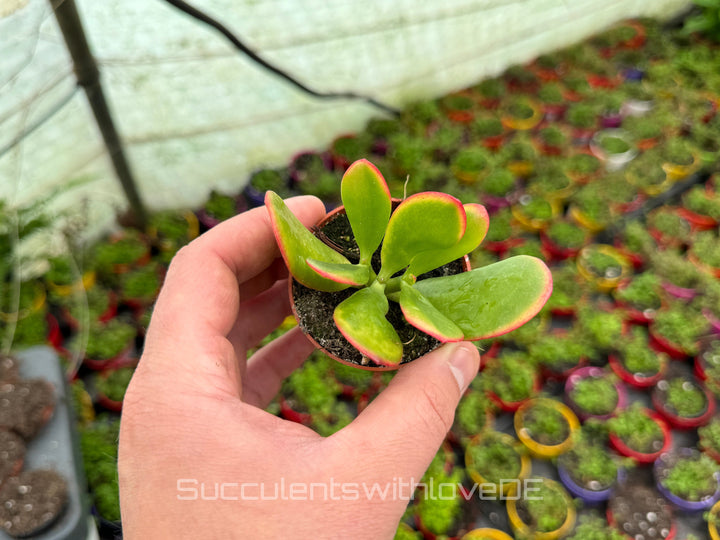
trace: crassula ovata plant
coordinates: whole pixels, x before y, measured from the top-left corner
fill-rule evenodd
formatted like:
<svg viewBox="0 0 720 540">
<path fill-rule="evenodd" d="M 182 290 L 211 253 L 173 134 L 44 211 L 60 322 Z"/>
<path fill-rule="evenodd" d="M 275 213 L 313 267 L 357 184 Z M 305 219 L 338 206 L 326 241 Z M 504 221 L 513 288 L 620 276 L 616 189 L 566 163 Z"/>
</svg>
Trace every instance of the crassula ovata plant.
<svg viewBox="0 0 720 540">
<path fill-rule="evenodd" d="M 319 239 L 296 218 L 277 194 L 268 191 L 265 201 L 279 248 L 291 274 L 299 283 L 311 289 L 332 293 L 353 287 L 358 290 L 337 305 L 333 314 L 334 324 L 351 345 L 364 356 L 385 368 L 398 367 L 403 359 L 403 344 L 392 324 L 386 318 L 390 302 L 398 302 L 405 319 L 412 326 L 442 342 L 485 339 L 511 331 L 534 317 L 552 293 L 552 280 L 550 272 L 541 260 L 526 256 L 514 257 L 488 266 L 454 275 L 417 280 L 418 276 L 463 257 L 479 245 L 488 230 L 488 214 L 480 204 L 463 204 L 450 195 L 434 192 L 423 192 L 407 197 L 393 210 L 389 189 L 381 173 L 368 160 L 358 160 L 349 167 L 341 181 L 341 194 L 345 212 L 359 250 L 359 261 L 354 263 Z M 380 247 L 380 265 L 375 270 L 370 263 Z"/>
</svg>

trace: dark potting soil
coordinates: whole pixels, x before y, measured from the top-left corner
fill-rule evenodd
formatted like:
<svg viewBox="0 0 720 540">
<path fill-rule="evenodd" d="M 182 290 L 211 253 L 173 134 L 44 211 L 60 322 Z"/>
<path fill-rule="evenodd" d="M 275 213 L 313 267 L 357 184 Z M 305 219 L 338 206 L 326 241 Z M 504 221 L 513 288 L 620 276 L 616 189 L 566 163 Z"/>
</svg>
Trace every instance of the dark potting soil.
<svg viewBox="0 0 720 540">
<path fill-rule="evenodd" d="M 52 385 L 43 380 L 35 379 L 0 383 L 0 429 L 12 430 L 26 440 L 32 439 L 51 417 L 54 409 L 54 397 Z"/>
<path fill-rule="evenodd" d="M 0 487 L 6 478 L 16 475 L 20 472 L 24 459 L 26 447 L 23 439 L 14 433 L 6 430 L 0 430 Z"/>
<path fill-rule="evenodd" d="M 330 353 L 348 362 L 374 367 L 383 367 L 366 358 L 349 343 L 336 327 L 332 318 L 335 307 L 354 293 L 358 289 L 351 288 L 333 293 L 318 291 L 308 288 L 293 280 L 292 293 L 300 328 L 309 335 L 323 348 Z M 407 323 L 398 304 L 391 301 L 386 317 L 396 330 L 403 344 L 403 364 L 411 361 L 439 347 L 441 342 Z M 353 263 L 359 262 L 359 250 L 354 240 L 347 216 L 343 213 L 338 213 L 316 233 L 319 238 L 348 258 Z M 457 274 L 464 270 L 463 259 L 459 259 L 418 277 L 418 280 Z M 380 269 L 380 247 L 372 258 L 372 265 L 376 274 Z"/>
<path fill-rule="evenodd" d="M 668 502 L 654 489 L 634 481 L 628 481 L 625 485 L 618 489 L 610 501 L 610 508 L 618 529 L 631 538 L 639 540 L 651 540 L 668 538 L 672 525 L 671 511 Z"/>
<path fill-rule="evenodd" d="M 56 472 L 51 470 L 36 470 L 25 472 L 6 481 L 0 489 L 0 528 L 13 537 L 23 538 L 37 534 L 50 525 L 60 516 L 68 502 L 68 490 L 66 480 Z"/>
<path fill-rule="evenodd" d="M 0 354 L 0 381 L 17 380 L 19 377 L 19 369 L 17 360 L 13 357 Z"/>
</svg>

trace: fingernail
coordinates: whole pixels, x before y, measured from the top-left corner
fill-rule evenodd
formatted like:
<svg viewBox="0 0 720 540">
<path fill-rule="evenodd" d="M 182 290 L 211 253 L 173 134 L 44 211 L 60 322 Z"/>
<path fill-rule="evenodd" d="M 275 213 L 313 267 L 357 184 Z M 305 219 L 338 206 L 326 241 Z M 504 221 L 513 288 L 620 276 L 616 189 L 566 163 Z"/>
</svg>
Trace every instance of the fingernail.
<svg viewBox="0 0 720 540">
<path fill-rule="evenodd" d="M 463 394 L 473 379 L 477 375 L 478 369 L 478 350 L 473 346 L 466 343 L 461 343 L 454 348 L 450 353 L 449 367 L 458 385 L 460 393 Z"/>
</svg>

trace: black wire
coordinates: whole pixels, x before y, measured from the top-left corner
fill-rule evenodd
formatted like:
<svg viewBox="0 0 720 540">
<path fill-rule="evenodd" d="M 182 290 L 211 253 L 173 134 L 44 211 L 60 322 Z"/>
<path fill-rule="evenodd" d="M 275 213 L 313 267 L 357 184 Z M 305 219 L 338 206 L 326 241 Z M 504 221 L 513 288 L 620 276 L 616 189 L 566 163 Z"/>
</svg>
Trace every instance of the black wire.
<svg viewBox="0 0 720 540">
<path fill-rule="evenodd" d="M 222 34 L 239 50 L 256 63 L 285 80 L 305 93 L 321 99 L 353 99 L 362 100 L 382 110 L 395 116 L 399 116 L 400 111 L 371 97 L 360 95 L 353 92 L 319 92 L 303 84 L 281 69 L 269 63 L 248 47 L 231 31 L 221 23 L 203 12 L 181 0 L 164 0 L 169 4 L 198 20 L 216 29 Z"/>
</svg>

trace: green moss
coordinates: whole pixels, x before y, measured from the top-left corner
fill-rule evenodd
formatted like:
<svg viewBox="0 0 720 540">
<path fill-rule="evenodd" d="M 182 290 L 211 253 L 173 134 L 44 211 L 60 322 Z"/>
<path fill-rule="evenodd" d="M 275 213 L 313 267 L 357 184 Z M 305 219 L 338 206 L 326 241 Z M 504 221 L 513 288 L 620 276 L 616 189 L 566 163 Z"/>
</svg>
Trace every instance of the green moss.
<svg viewBox="0 0 720 540">
<path fill-rule="evenodd" d="M 117 469 L 117 446 L 119 431 L 119 419 L 113 419 L 109 416 L 102 415 L 94 422 L 80 431 L 80 442 L 85 473 L 92 495 L 94 504 L 102 517 L 110 521 L 120 521 L 119 495 Z"/>
<path fill-rule="evenodd" d="M 501 438 L 497 433 L 487 432 L 480 440 L 468 446 L 466 452 L 471 454 L 475 469 L 482 478 L 489 483 L 499 484 L 501 480 L 508 480 L 517 478 L 521 471 L 521 458 L 514 446 Z"/>
<path fill-rule="evenodd" d="M 661 449 L 663 442 L 663 433 L 661 427 L 651 418 L 647 414 L 639 405 L 634 405 L 622 411 L 615 417 L 608 421 L 608 425 L 611 431 L 618 437 L 630 448 L 638 452 L 647 453 L 652 453 Z"/>
<path fill-rule="evenodd" d="M 503 168 L 499 168 L 492 171 L 482 182 L 482 190 L 487 194 L 498 197 L 506 196 L 511 191 L 515 188 L 516 182 L 515 178 L 509 170 Z"/>
<path fill-rule="evenodd" d="M 113 265 L 126 264 L 130 264 L 135 262 L 148 252 L 148 248 L 146 243 L 139 233 L 130 229 L 125 229 L 120 239 L 114 242 L 110 242 L 102 243 L 96 247 L 95 261 L 99 268 L 106 270 L 110 270 Z"/>
<path fill-rule="evenodd" d="M 535 343 L 530 346 L 529 350 L 532 360 L 551 369 L 556 368 L 563 370 L 578 364 L 582 358 L 586 355 L 585 345 L 572 332 L 564 335 L 550 334 L 543 336 Z"/>
<path fill-rule="evenodd" d="M 536 404 L 526 410 L 523 419 L 525 428 L 530 436 L 533 440 L 545 445 L 556 445 L 561 443 L 566 440 L 570 433 L 570 427 L 567 420 L 556 408 L 543 404 Z"/>
<path fill-rule="evenodd" d="M 708 403 L 707 397 L 701 388 L 697 384 L 680 377 L 669 380 L 666 395 L 666 404 L 679 415 L 684 418 L 693 418 L 701 415 L 706 410 Z"/>
<path fill-rule="evenodd" d="M 565 221 L 556 221 L 548 228 L 547 233 L 548 237 L 556 244 L 565 248 L 579 248 L 585 243 L 587 236 L 583 230 L 575 225 Z"/>
<path fill-rule="evenodd" d="M 680 458 L 673 464 L 665 477 L 660 480 L 661 484 L 673 494 L 688 501 L 699 501 L 715 492 L 719 488 L 716 476 L 720 471 L 717 464 L 705 454 Z"/>
<path fill-rule="evenodd" d="M 659 309 L 661 305 L 660 288 L 660 278 L 653 272 L 648 271 L 634 276 L 627 286 L 616 290 L 616 297 L 622 301 L 641 311 Z"/>
<path fill-rule="evenodd" d="M 487 241 L 496 242 L 507 240 L 512 234 L 512 230 L 511 221 L 512 217 L 510 212 L 508 209 L 504 209 L 493 215 L 491 219 L 490 219 L 488 231 L 486 237 Z"/>
<path fill-rule="evenodd" d="M 697 234 L 693 240 L 691 252 L 700 262 L 713 268 L 720 268 L 720 240 L 713 231 L 702 231 Z"/>
<path fill-rule="evenodd" d="M 234 216 L 236 212 L 236 203 L 234 198 L 215 191 L 212 191 L 209 198 L 204 207 L 205 212 L 212 217 L 220 221 L 223 221 Z"/>
<path fill-rule="evenodd" d="M 568 540 L 624 540 L 625 537 L 619 532 L 608 524 L 606 519 L 602 518 L 596 514 L 584 515 L 579 518 L 579 523 Z"/>
<path fill-rule="evenodd" d="M 487 427 L 486 423 L 487 419 L 486 412 L 490 407 L 490 403 L 486 397 L 482 392 L 471 390 L 460 400 L 455 418 L 456 429 L 460 432 L 461 436 L 466 436 L 470 437 L 480 433 Z"/>
<path fill-rule="evenodd" d="M 688 191 L 683 198 L 686 208 L 698 214 L 712 217 L 713 219 L 720 220 L 720 195 L 716 194 L 712 195 L 700 186 L 695 186 Z"/>
<path fill-rule="evenodd" d="M 122 352 L 125 348 L 129 346 L 136 334 L 136 330 L 133 326 L 118 319 L 114 319 L 105 324 L 92 324 L 89 331 L 87 344 L 84 357 L 97 360 L 104 360 L 113 358 Z"/>
<path fill-rule="evenodd" d="M 472 131 L 475 136 L 482 138 L 501 135 L 503 132 L 503 127 L 501 121 L 495 117 L 482 117 L 475 120 L 472 125 Z"/>
<path fill-rule="evenodd" d="M 452 165 L 456 168 L 461 171 L 473 173 L 481 172 L 490 166 L 491 161 L 491 157 L 487 151 L 481 148 L 473 147 L 468 147 L 459 151 L 453 160 Z"/>
<path fill-rule="evenodd" d="M 156 265 L 149 265 L 135 270 L 124 275 L 122 279 L 122 297 L 129 299 L 133 299 L 150 300 L 154 299 L 161 285 Z"/>
<path fill-rule="evenodd" d="M 560 462 L 576 483 L 586 489 L 597 491 L 606 489 L 617 480 L 618 465 L 606 448 L 581 438 L 576 443 L 571 450 L 560 458 Z"/>
<path fill-rule="evenodd" d="M 178 241 L 189 241 L 188 235 L 189 225 L 187 220 L 181 212 L 175 211 L 162 211 L 152 215 L 150 219 L 150 226 L 156 229 L 159 238 L 164 239 Z"/>
<path fill-rule="evenodd" d="M 554 531 L 560 528 L 567 518 L 569 501 L 561 485 L 542 477 L 542 483 L 532 483 L 532 497 L 521 498 L 517 505 L 525 508 L 528 517 L 523 519 L 532 531 L 547 532 Z"/>
<path fill-rule="evenodd" d="M 611 413 L 616 407 L 619 399 L 618 393 L 614 383 L 609 377 L 588 377 L 578 381 L 570 393 L 570 397 L 581 410 L 589 414 L 598 415 L 603 415 Z"/>
<path fill-rule="evenodd" d="M 679 347 L 687 354 L 693 356 L 698 353 L 698 340 L 708 328 L 708 324 L 706 320 L 702 315 L 681 306 L 674 306 L 673 308 L 659 311 L 654 319 L 652 329 L 671 343 Z"/>
<path fill-rule="evenodd" d="M 640 329 L 635 329 L 632 334 L 632 338 L 623 342 L 620 347 L 622 362 L 625 367 L 630 373 L 645 376 L 651 376 L 658 373 L 662 365 L 661 356 L 650 348 L 647 333 Z"/>
<path fill-rule="evenodd" d="M 566 170 L 575 174 L 584 175 L 595 173 L 601 167 L 601 162 L 595 156 L 584 153 L 578 153 L 567 158 L 565 162 Z"/>
<path fill-rule="evenodd" d="M 524 354 L 513 354 L 507 353 L 488 365 L 482 375 L 490 390 L 506 402 L 517 402 L 532 396 L 536 377 L 535 369 Z"/>
</svg>

